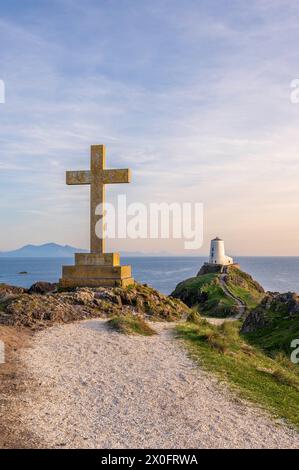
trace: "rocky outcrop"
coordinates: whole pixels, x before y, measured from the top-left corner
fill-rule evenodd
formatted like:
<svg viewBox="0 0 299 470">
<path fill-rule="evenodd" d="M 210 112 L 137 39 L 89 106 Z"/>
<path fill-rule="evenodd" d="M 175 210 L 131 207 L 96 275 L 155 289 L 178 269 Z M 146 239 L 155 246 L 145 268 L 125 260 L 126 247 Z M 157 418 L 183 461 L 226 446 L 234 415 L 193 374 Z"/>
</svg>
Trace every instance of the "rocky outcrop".
<svg viewBox="0 0 299 470">
<path fill-rule="evenodd" d="M 0 284 L 0 303 L 2 303 L 8 301 L 8 300 L 16 297 L 26 292 L 26 289 L 25 289 L 21 287 L 12 286 L 5 284 Z"/>
<path fill-rule="evenodd" d="M 292 351 L 292 344 L 293 340 L 299 338 L 299 296 L 295 293 L 288 292 L 283 294 L 277 293 L 268 293 L 262 301 L 246 318 L 240 333 L 244 334 L 247 340 L 258 346 L 266 352 L 274 355 L 278 352 L 284 352 L 289 358 Z"/>
<path fill-rule="evenodd" d="M 45 296 L 37 294 L 38 295 L 31 295 L 26 293 L 6 305 L 5 311 L 2 314 L 0 311 L 0 323 L 12 326 L 23 326 L 35 328 L 48 324 L 53 324 L 57 322 L 67 322 L 84 317 L 83 312 L 78 312 L 73 306 L 61 301 L 53 295 Z"/>
<path fill-rule="evenodd" d="M 57 287 L 57 283 L 41 282 L 41 281 L 34 284 L 28 289 L 28 293 L 31 294 L 45 294 L 56 291 Z"/>
<path fill-rule="evenodd" d="M 281 294 L 268 292 L 267 294 L 258 306 L 248 315 L 243 324 L 241 331 L 242 334 L 250 333 L 262 328 L 269 327 L 276 321 L 280 319 L 290 319 L 295 316 L 299 316 L 299 298 L 298 294 L 290 292 Z"/>
<path fill-rule="evenodd" d="M 217 274 L 222 272 L 223 270 L 223 266 L 219 265 L 214 265 L 206 263 L 204 263 L 201 267 L 197 274 L 197 276 L 200 276 L 208 274 Z"/>
<path fill-rule="evenodd" d="M 204 263 L 200 269 L 197 275 L 198 276 L 214 273 L 219 274 L 223 273 L 227 273 L 232 270 L 236 269 L 240 270 L 240 267 L 238 263 L 233 263 L 235 264 L 225 266 L 223 265 L 215 264 L 215 265 L 208 263 Z"/>
<path fill-rule="evenodd" d="M 130 313 L 157 320 L 171 321 L 185 318 L 190 312 L 189 308 L 179 300 L 168 297 L 145 285 L 136 284 L 126 288 L 82 288 L 69 292 L 49 293 L 45 295 L 30 293 L 23 291 L 18 292 L 17 297 L 13 297 L 0 308 L 0 324 L 25 326 L 32 328 L 38 328 L 59 323 L 65 323 L 95 317 L 107 317 L 126 314 Z"/>
</svg>

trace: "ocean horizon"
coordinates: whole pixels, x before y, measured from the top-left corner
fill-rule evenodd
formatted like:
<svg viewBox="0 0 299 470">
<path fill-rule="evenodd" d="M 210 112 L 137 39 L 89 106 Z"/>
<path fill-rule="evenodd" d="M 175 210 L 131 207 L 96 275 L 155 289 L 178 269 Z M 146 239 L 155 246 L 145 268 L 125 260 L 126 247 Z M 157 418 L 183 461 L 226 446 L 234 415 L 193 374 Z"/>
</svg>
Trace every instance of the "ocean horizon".
<svg viewBox="0 0 299 470">
<path fill-rule="evenodd" d="M 122 264 L 131 264 L 134 278 L 140 283 L 145 283 L 169 295 L 180 281 L 195 276 L 204 262 L 207 261 L 207 257 L 173 256 L 125 256 L 121 258 Z M 294 291 L 299 293 L 299 257 L 289 257 L 283 256 L 271 257 L 251 256 L 253 257 L 240 256 L 234 258 L 235 262 L 239 263 L 242 270 L 248 273 L 263 286 L 265 290 L 280 292 Z M 0 282 L 27 288 L 38 281 L 58 282 L 61 275 L 61 265 L 73 265 L 73 258 L 10 258 L 0 257 Z"/>
</svg>

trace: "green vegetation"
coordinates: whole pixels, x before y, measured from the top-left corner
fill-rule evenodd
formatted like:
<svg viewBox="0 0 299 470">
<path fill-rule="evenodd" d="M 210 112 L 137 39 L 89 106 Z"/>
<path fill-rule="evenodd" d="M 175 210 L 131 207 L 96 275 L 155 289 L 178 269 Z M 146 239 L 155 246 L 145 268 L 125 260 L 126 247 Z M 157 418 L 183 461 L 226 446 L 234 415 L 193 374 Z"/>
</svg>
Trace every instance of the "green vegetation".
<svg viewBox="0 0 299 470">
<path fill-rule="evenodd" d="M 269 309 L 263 308 L 263 306 L 258 307 L 257 311 L 263 316 L 264 326 L 255 329 L 254 331 L 244 334 L 246 340 L 262 349 L 267 353 L 274 357 L 281 352 L 285 353 L 289 357 L 292 351 L 290 346 L 293 339 L 299 338 L 299 314 L 295 315 L 288 315 L 287 305 L 283 304 L 279 305 L 273 301 Z"/>
<path fill-rule="evenodd" d="M 236 313 L 234 300 L 226 295 L 221 286 L 219 280 L 219 274 L 210 273 L 188 279 L 178 284 L 175 290 L 171 295 L 176 298 L 180 299 L 190 307 L 196 307 L 207 315 L 222 317 L 229 316 Z"/>
<path fill-rule="evenodd" d="M 186 318 L 186 316 L 190 313 L 190 309 L 183 303 L 179 299 L 175 299 L 165 295 L 152 288 L 147 285 L 141 285 L 136 283 L 125 288 L 114 288 L 113 291 L 118 298 L 119 305 L 128 305 L 136 311 L 144 314 L 152 320 L 162 321 L 175 321 Z"/>
<path fill-rule="evenodd" d="M 187 318 L 187 321 L 196 324 L 201 324 L 202 320 L 202 318 L 198 311 L 196 309 L 192 309 L 190 313 Z"/>
<path fill-rule="evenodd" d="M 274 359 L 269 357 L 258 348 L 247 343 L 239 333 L 240 322 L 225 322 L 220 326 L 211 325 L 205 320 L 196 323 L 188 322 L 177 326 L 178 336 L 184 340 L 191 355 L 200 365 L 216 374 L 221 379 L 231 385 L 242 397 L 250 400 L 269 410 L 278 417 L 287 419 L 291 423 L 299 427 L 299 373 L 298 366 L 294 365 L 282 354 Z"/>
<path fill-rule="evenodd" d="M 257 330 L 254 332 L 246 334 L 246 340 L 253 344 L 258 346 L 266 352 L 271 353 L 272 356 L 276 356 L 277 352 L 284 351 L 287 356 L 291 355 L 292 350 L 290 346 L 293 339 L 299 338 L 299 317 L 292 320 L 283 318 L 281 319 L 276 319 L 270 326 Z"/>
<path fill-rule="evenodd" d="M 199 275 L 179 283 L 172 294 L 172 297 L 178 298 L 184 302 L 190 307 L 196 307 L 207 316 L 212 316 L 225 318 L 226 317 L 235 315 L 238 311 L 238 303 L 224 291 L 220 281 L 222 274 L 212 272 Z M 225 282 L 229 293 L 243 301 L 248 309 L 252 309 L 260 302 L 264 295 L 264 290 L 251 276 L 235 267 L 228 267 L 227 272 L 222 282 Z"/>
<path fill-rule="evenodd" d="M 156 334 L 156 332 L 142 317 L 135 315 L 119 315 L 121 316 L 116 316 L 112 318 L 108 321 L 108 325 L 114 330 L 121 333 L 128 335 L 136 334 L 140 335 L 149 336 Z"/>
<path fill-rule="evenodd" d="M 263 289 L 251 276 L 237 268 L 233 268 L 228 270 L 226 277 L 226 283 L 229 290 L 232 294 L 243 301 L 246 306 L 250 309 L 255 308 L 263 298 L 265 294 Z"/>
</svg>

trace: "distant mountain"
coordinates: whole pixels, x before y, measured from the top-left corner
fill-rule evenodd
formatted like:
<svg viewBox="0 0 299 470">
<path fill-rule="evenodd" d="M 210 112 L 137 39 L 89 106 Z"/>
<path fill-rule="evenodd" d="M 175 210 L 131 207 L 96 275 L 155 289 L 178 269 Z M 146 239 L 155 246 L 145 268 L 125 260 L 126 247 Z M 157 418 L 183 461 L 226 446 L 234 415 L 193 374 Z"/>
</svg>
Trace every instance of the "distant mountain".
<svg viewBox="0 0 299 470">
<path fill-rule="evenodd" d="M 48 243 L 41 245 L 35 245 L 29 244 L 18 249 L 4 252 L 0 252 L 0 257 L 51 257 L 55 258 L 60 257 L 72 257 L 76 253 L 86 253 L 89 251 L 82 249 L 78 248 L 67 245 L 61 245 L 54 243 Z M 129 252 L 125 251 L 121 251 L 121 257 L 167 257 L 186 256 L 186 254 L 173 253 L 165 251 L 153 252 L 149 252 L 133 251 Z M 193 254 L 192 256 L 197 256 Z"/>
<path fill-rule="evenodd" d="M 30 244 L 15 250 L 11 251 L 4 252 L 0 252 L 0 257 L 61 257 L 72 257 L 76 253 L 88 252 L 85 250 L 66 245 L 61 245 L 54 243 L 48 243 L 41 245 L 32 245 Z"/>
</svg>

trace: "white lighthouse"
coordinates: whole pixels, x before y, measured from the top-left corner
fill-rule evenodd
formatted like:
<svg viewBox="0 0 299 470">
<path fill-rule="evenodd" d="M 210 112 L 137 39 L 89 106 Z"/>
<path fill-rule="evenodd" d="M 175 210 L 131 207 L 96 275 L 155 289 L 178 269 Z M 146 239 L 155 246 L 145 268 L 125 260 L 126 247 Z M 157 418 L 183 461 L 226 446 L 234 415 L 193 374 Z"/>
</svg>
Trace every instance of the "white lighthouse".
<svg viewBox="0 0 299 470">
<path fill-rule="evenodd" d="M 229 265 L 233 264 L 233 258 L 228 256 L 225 254 L 224 241 L 217 237 L 215 239 L 211 240 L 210 255 L 209 260 L 209 264 L 218 265 Z"/>
</svg>

